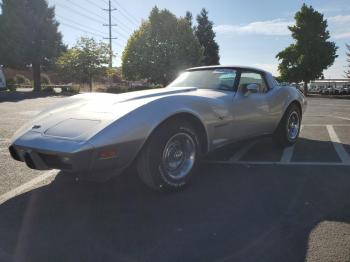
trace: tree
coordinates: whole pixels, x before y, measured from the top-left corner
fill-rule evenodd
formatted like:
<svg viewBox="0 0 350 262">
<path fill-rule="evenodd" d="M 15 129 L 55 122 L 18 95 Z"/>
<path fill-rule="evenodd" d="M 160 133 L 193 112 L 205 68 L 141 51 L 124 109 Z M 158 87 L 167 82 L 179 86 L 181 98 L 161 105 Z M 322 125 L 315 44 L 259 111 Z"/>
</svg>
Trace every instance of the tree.
<svg viewBox="0 0 350 262">
<path fill-rule="evenodd" d="M 337 48 L 334 42 L 328 41 L 330 37 L 329 31 L 327 29 L 327 20 L 323 19 L 323 14 L 319 13 L 310 6 L 303 4 L 300 10 L 295 15 L 296 24 L 289 27 L 295 42 L 282 51 L 278 53 L 276 57 L 281 61 L 278 67 L 282 80 L 290 82 L 304 82 L 304 92 L 307 96 L 307 85 L 311 80 L 319 78 L 323 75 L 323 71 L 333 64 L 336 57 L 337 57 L 336 52 Z"/>
<path fill-rule="evenodd" d="M 185 18 L 187 20 L 191 27 L 192 27 L 192 23 L 193 17 L 192 13 L 190 11 L 186 11 Z"/>
<path fill-rule="evenodd" d="M 0 18 L 0 30 L 2 37 L 1 41 L 0 56 L 4 65 L 16 68 L 32 67 L 34 86 L 34 91 L 40 91 L 41 87 L 41 82 L 40 78 L 41 72 L 41 66 L 51 63 L 65 48 L 62 42 L 62 35 L 58 31 L 58 23 L 55 19 L 55 11 L 54 7 L 49 7 L 46 0 L 3 0 L 1 5 L 2 11 Z"/>
<path fill-rule="evenodd" d="M 219 47 L 215 39 L 216 34 L 213 30 L 213 22 L 209 20 L 208 16 L 208 12 L 207 10 L 203 8 L 200 13 L 197 17 L 197 26 L 195 29 L 195 34 L 197 37 L 201 45 L 203 46 L 204 50 L 204 55 L 202 61 L 201 60 L 202 65 L 215 65 L 219 64 L 220 57 L 219 56 Z"/>
<path fill-rule="evenodd" d="M 147 79 L 154 83 L 166 85 L 177 76 L 178 72 L 186 68 L 199 65 L 203 51 L 195 35 L 191 26 L 186 18 L 178 18 L 166 9 L 160 10 L 155 6 L 151 12 L 148 20 L 143 22 L 139 29 L 135 31 L 129 39 L 122 56 L 122 71 L 124 76 L 130 80 Z"/>
<path fill-rule="evenodd" d="M 346 51 L 347 61 L 349 63 L 348 67 L 349 69 L 345 71 L 346 77 L 349 78 L 350 78 L 350 45 L 346 44 L 346 47 L 348 51 L 347 53 Z"/>
<path fill-rule="evenodd" d="M 98 43 L 92 38 L 83 37 L 77 41 L 76 45 L 60 56 L 57 60 L 57 66 L 60 73 L 66 80 L 75 81 L 77 80 L 84 83 L 88 83 L 91 91 L 92 91 L 92 85 L 94 77 L 106 73 L 106 67 L 109 61 L 109 46 L 102 42 Z"/>
</svg>

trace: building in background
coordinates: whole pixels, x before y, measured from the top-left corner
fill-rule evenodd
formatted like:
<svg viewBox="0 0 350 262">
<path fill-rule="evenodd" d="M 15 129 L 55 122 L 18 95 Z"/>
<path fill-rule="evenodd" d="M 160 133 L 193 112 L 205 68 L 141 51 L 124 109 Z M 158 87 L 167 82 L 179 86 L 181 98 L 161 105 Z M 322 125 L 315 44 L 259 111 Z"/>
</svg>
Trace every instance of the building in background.
<svg viewBox="0 0 350 262">
<path fill-rule="evenodd" d="M 350 94 L 350 79 L 319 79 L 321 80 L 317 80 L 311 81 L 308 88 L 311 93 L 331 94 L 340 95 L 346 94 Z"/>
</svg>

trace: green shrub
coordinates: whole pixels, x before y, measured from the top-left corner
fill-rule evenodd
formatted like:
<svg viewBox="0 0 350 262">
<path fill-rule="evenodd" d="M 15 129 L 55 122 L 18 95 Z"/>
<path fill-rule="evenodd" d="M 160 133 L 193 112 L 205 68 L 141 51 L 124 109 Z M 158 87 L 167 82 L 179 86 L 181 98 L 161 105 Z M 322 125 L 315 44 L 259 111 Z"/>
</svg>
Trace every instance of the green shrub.
<svg viewBox="0 0 350 262">
<path fill-rule="evenodd" d="M 61 86 L 61 91 L 64 92 L 69 92 L 70 86 Z"/>
<path fill-rule="evenodd" d="M 16 91 L 17 85 L 16 86 L 16 81 L 13 79 L 9 79 L 8 81 L 7 79 L 6 86 L 9 91 Z"/>
<path fill-rule="evenodd" d="M 29 79 L 23 75 L 21 74 L 16 74 L 13 79 L 15 82 L 15 84 L 20 85 L 31 85 L 31 83 L 30 79 Z"/>
<path fill-rule="evenodd" d="M 80 86 L 78 85 L 67 85 L 65 86 L 61 86 L 61 89 L 63 93 L 72 93 L 76 94 L 80 92 Z"/>
<path fill-rule="evenodd" d="M 48 75 L 46 74 L 41 74 L 41 83 L 44 85 L 51 85 L 51 81 Z"/>
<path fill-rule="evenodd" d="M 71 92 L 76 94 L 80 92 L 80 86 L 78 85 L 72 85 L 71 88 Z"/>
<path fill-rule="evenodd" d="M 41 89 L 41 91 L 46 92 L 54 92 L 54 87 L 51 85 L 45 85 L 47 86 L 43 85 Z"/>
</svg>

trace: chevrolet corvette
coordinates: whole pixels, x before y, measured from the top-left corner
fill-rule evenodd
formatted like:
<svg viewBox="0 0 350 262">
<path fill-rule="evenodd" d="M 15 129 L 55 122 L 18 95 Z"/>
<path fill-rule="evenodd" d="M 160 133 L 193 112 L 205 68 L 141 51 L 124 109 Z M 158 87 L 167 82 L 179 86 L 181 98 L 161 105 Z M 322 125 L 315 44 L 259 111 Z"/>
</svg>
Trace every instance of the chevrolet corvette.
<svg viewBox="0 0 350 262">
<path fill-rule="evenodd" d="M 218 148 L 237 141 L 244 140 L 263 135 L 271 134 L 280 145 L 284 147 L 295 143 L 299 134 L 302 117 L 307 103 L 303 94 L 292 86 L 280 86 L 270 73 L 256 68 L 237 66 L 207 66 L 187 69 L 165 88 L 131 92 L 122 94 L 88 93 L 77 95 L 67 98 L 40 113 L 31 121 L 14 134 L 9 149 L 11 156 L 16 160 L 25 162 L 29 168 L 41 170 L 57 169 L 82 179 L 104 181 L 120 173 L 132 164 L 136 165 L 139 176 L 144 183 L 154 189 L 163 191 L 178 190 L 188 184 L 203 156 Z"/>
</svg>

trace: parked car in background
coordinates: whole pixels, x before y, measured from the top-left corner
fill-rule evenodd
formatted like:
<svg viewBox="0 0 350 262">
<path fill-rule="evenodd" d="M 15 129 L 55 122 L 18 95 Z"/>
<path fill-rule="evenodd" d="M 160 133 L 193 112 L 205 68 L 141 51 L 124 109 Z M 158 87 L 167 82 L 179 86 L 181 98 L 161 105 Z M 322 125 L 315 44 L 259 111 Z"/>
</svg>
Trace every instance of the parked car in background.
<svg viewBox="0 0 350 262">
<path fill-rule="evenodd" d="M 233 66 L 211 66 L 188 69 L 167 87 L 163 88 L 119 94 L 103 94 L 95 93 L 83 94 L 64 99 L 61 103 L 45 110 L 29 123 L 16 132 L 11 141 L 10 152 L 14 159 L 25 162 L 31 169 L 60 169 L 73 176 L 77 176 L 83 179 L 104 180 L 120 173 L 131 164 L 135 162 L 141 180 L 151 188 L 159 190 L 177 190 L 188 184 L 202 156 L 218 148 L 233 142 L 271 133 L 280 146 L 288 146 L 295 143 L 299 135 L 302 117 L 306 107 L 306 100 L 303 94 L 292 86 L 280 86 L 270 73 L 256 68 Z"/>
<path fill-rule="evenodd" d="M 325 95 L 345 95 L 349 94 L 350 83 L 350 79 L 318 79 L 320 80 L 311 81 L 308 88 L 310 93 L 317 93 Z"/>
<path fill-rule="evenodd" d="M 344 94 L 345 94 L 349 95 L 350 93 L 350 85 L 345 85 L 344 84 L 343 89 Z"/>
<path fill-rule="evenodd" d="M 326 86 L 322 85 L 318 86 L 317 89 L 319 94 L 324 94 L 324 90 L 326 89 Z"/>
<path fill-rule="evenodd" d="M 319 93 L 319 86 L 315 85 L 312 83 L 310 83 L 308 87 L 308 92 L 311 93 Z"/>
<path fill-rule="evenodd" d="M 343 85 L 336 85 L 334 88 L 334 94 L 336 95 L 340 95 L 344 94 L 344 89 Z"/>
<path fill-rule="evenodd" d="M 0 89 L 5 89 L 6 87 L 6 81 L 5 76 L 1 67 L 0 68 Z"/>
<path fill-rule="evenodd" d="M 321 85 L 319 89 L 320 90 L 319 93 L 323 95 L 331 95 L 335 93 L 334 88 L 332 85 Z"/>
</svg>

